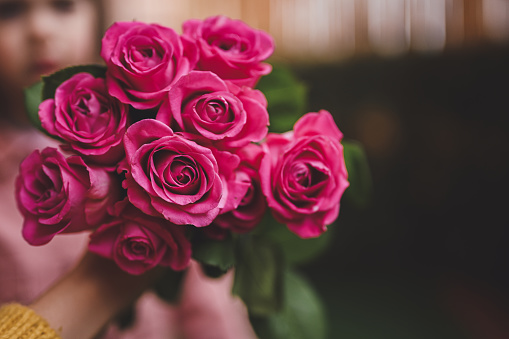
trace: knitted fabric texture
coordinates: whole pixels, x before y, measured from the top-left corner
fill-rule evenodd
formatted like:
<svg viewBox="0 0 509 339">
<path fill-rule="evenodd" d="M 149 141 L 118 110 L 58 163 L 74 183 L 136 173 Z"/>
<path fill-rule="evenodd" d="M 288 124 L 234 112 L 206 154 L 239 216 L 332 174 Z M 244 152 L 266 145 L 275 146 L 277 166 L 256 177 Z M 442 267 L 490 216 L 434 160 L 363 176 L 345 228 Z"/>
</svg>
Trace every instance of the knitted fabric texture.
<svg viewBox="0 0 509 339">
<path fill-rule="evenodd" d="M 45 320 L 28 307 L 15 303 L 11 304 L 8 304 L 0 308 L 0 339 L 60 339 L 60 337 L 49 325 Z"/>
</svg>

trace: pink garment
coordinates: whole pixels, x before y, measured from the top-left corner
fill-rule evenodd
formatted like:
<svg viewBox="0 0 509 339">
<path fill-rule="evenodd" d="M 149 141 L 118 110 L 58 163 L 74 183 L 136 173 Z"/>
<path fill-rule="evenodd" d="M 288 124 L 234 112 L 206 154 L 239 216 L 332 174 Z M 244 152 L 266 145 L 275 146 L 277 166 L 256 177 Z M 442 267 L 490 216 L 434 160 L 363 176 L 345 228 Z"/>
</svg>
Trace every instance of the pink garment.
<svg viewBox="0 0 509 339">
<path fill-rule="evenodd" d="M 36 148 L 41 149 L 47 146 L 56 146 L 55 142 L 46 137 L 40 132 L 30 129 L 8 129 L 1 126 L 0 131 L 0 304 L 13 301 L 27 304 L 31 302 L 73 267 L 85 252 L 89 233 L 71 234 L 57 236 L 47 245 L 35 247 L 26 243 L 21 234 L 22 218 L 17 208 L 14 196 L 14 184 L 20 162 L 31 152 Z M 145 293 L 137 303 L 137 317 L 143 321 L 136 321 L 134 326 L 125 331 L 118 331 L 115 326 L 111 326 L 104 338 L 111 338 L 126 339 L 131 338 L 166 339 L 174 337 L 175 329 L 175 309 L 150 293 Z"/>
<path fill-rule="evenodd" d="M 21 235 L 22 218 L 17 208 L 14 196 L 14 184 L 19 164 L 33 149 L 50 145 L 51 141 L 46 138 L 40 133 L 29 130 L 2 129 L 0 133 L 0 268 L 0 302 L 16 301 L 24 303 L 29 303 L 72 266 L 84 252 L 87 239 L 87 234 L 73 235 L 55 238 L 48 246 L 34 247 L 25 242 Z"/>
</svg>

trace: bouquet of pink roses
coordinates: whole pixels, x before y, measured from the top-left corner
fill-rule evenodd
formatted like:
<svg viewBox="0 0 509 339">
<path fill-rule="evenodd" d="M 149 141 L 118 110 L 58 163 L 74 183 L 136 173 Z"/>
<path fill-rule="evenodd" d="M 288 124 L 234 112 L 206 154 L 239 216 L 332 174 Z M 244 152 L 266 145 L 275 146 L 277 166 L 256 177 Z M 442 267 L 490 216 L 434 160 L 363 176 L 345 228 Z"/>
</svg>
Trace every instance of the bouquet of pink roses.
<svg viewBox="0 0 509 339">
<path fill-rule="evenodd" d="M 265 315 L 282 308 L 283 266 L 281 244 L 273 230 L 298 239 L 317 238 L 338 217 L 340 200 L 348 184 L 341 133 L 328 111 L 304 114 L 287 133 L 268 133 L 269 120 L 268 103 L 263 91 L 255 88 L 261 77 L 270 74 L 273 66 L 263 62 L 274 52 L 274 42 L 267 33 L 254 29 L 240 21 L 218 16 L 202 20 L 189 20 L 183 24 L 183 33 L 179 35 L 172 28 L 138 22 L 121 22 L 113 24 L 103 36 L 101 54 L 106 66 L 87 65 L 68 68 L 44 78 L 42 82 L 27 90 L 27 107 L 33 122 L 47 134 L 61 142 L 60 149 L 52 148 L 36 150 L 21 163 L 16 186 L 16 198 L 24 219 L 22 234 L 28 243 L 42 246 L 59 234 L 90 231 L 89 250 L 116 262 L 120 268 L 132 274 L 140 274 L 156 266 L 167 266 L 176 274 L 187 267 L 192 257 L 202 263 L 210 275 L 220 274 L 235 265 L 236 271 L 234 291 L 244 299 L 252 315 Z"/>
</svg>

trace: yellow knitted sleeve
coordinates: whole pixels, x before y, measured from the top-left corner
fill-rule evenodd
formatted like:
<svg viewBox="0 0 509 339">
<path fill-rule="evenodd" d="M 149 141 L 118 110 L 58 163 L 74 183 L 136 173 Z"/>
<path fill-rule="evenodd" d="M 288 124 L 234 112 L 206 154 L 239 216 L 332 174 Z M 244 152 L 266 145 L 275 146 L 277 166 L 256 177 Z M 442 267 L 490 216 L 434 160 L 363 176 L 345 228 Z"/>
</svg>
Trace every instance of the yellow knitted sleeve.
<svg viewBox="0 0 509 339">
<path fill-rule="evenodd" d="M 4 305 L 0 309 L 0 339 L 60 339 L 60 336 L 49 325 L 45 320 L 28 307 L 16 303 Z"/>
</svg>

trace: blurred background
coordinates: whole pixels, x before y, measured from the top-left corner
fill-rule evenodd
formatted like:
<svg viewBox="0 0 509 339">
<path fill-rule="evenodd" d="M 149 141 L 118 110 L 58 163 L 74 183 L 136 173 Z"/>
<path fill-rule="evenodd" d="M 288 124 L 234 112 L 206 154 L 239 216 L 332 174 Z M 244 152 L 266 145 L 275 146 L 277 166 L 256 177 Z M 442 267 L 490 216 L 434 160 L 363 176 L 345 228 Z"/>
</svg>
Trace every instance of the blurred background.
<svg viewBox="0 0 509 339">
<path fill-rule="evenodd" d="M 508 206 L 509 178 L 509 0 L 187 0 L 108 0 L 107 22 L 132 19 L 161 23 L 179 30 L 184 20 L 219 14 L 242 19 L 253 26 L 270 32 L 276 40 L 277 49 L 271 61 L 288 65 L 306 85 L 309 94 L 308 111 L 329 110 L 347 138 L 360 141 L 365 147 L 373 180 L 373 195 L 369 204 L 361 209 L 344 199 L 339 221 L 330 227 L 332 244 L 318 259 L 301 267 L 322 298 L 328 313 L 331 338 L 357 339 L 470 338 L 488 339 L 509 338 L 509 227 Z"/>
</svg>

